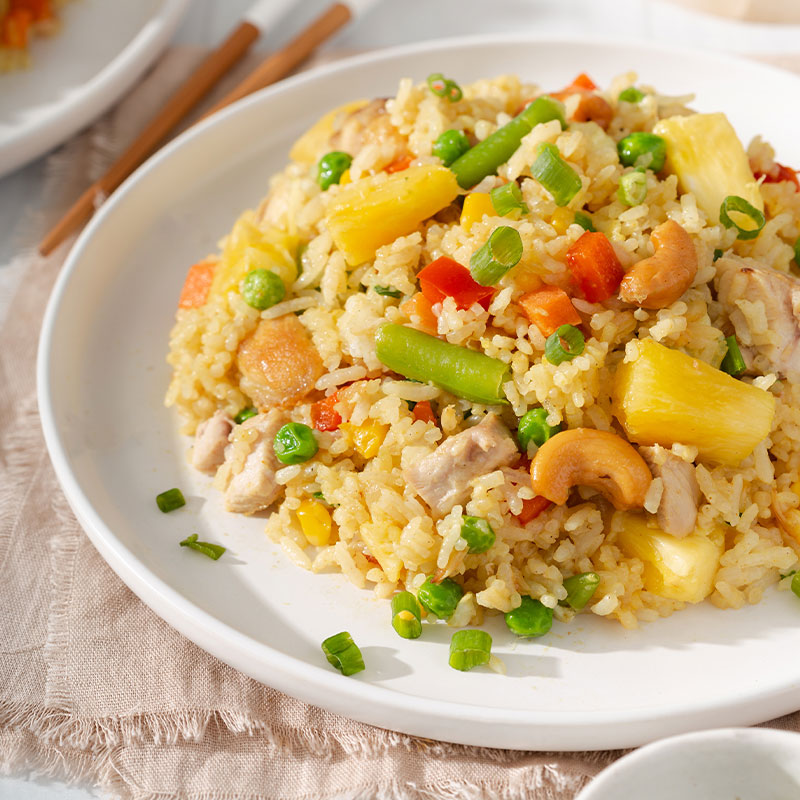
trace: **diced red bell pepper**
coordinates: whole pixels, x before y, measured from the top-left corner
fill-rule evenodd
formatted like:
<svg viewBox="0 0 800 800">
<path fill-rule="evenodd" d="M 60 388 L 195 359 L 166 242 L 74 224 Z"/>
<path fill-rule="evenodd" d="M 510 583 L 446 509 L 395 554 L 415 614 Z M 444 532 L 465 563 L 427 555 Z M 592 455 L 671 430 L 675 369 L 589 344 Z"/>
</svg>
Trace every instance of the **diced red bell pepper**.
<svg viewBox="0 0 800 800">
<path fill-rule="evenodd" d="M 800 182 L 797 176 L 797 172 L 793 169 L 776 162 L 770 172 L 763 172 L 757 171 L 755 174 L 756 179 L 763 177 L 765 183 L 775 183 L 789 181 L 795 184 L 795 191 L 800 191 Z"/>
<path fill-rule="evenodd" d="M 467 309 L 477 302 L 486 310 L 489 306 L 495 291 L 491 288 L 483 286 L 475 281 L 467 268 L 447 256 L 442 256 L 429 264 L 418 273 L 421 292 L 432 304 L 440 303 L 448 296 L 452 297 L 459 309 Z"/>
<path fill-rule="evenodd" d="M 429 401 L 421 401 L 416 403 L 412 413 L 415 420 L 419 420 L 436 424 L 438 424 L 437 419 L 433 411 Z"/>
<path fill-rule="evenodd" d="M 312 404 L 310 412 L 313 427 L 319 431 L 334 431 L 338 429 L 342 421 L 340 414 L 335 410 L 334 406 L 338 399 L 338 391 L 323 399 Z"/>
<path fill-rule="evenodd" d="M 624 274 L 622 267 L 610 242 L 603 233 L 586 231 L 571 247 L 566 254 L 566 260 L 572 274 L 583 296 L 590 302 L 602 302 L 617 292 Z"/>
<path fill-rule="evenodd" d="M 519 522 L 524 526 L 537 517 L 551 506 L 552 502 L 541 496 L 538 495 L 531 499 L 524 499 L 522 511 L 516 517 Z"/>
</svg>

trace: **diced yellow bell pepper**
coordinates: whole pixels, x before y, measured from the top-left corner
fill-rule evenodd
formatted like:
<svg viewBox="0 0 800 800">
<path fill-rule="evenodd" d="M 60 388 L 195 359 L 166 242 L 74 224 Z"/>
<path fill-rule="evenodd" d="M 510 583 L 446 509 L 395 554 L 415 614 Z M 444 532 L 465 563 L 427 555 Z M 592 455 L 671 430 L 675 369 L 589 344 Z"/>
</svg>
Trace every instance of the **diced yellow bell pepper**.
<svg viewBox="0 0 800 800">
<path fill-rule="evenodd" d="M 631 441 L 645 445 L 659 444 L 669 447 L 676 443 L 697 446 L 700 455 L 712 461 L 735 467 L 770 433 L 775 410 L 775 397 L 769 392 L 737 380 L 704 362 L 651 340 L 644 340 L 634 344 L 638 351 L 635 360 L 623 363 L 618 367 L 614 381 L 614 411 Z"/>
<path fill-rule="evenodd" d="M 646 517 L 640 514 L 619 511 L 614 514 L 611 529 L 621 550 L 629 557 L 639 558 L 644 564 L 643 580 L 646 591 L 666 598 L 691 603 L 701 602 L 712 592 L 724 545 L 724 533 L 718 530 L 707 532 L 698 530 L 682 538 L 670 535 L 651 525 Z"/>
<path fill-rule="evenodd" d="M 342 173 L 339 181 L 339 185 L 342 186 L 349 184 L 352 182 L 351 174 L 349 168 Z"/>
<path fill-rule="evenodd" d="M 569 227 L 574 221 L 575 211 L 563 207 L 556 209 L 551 218 L 551 224 L 556 230 L 559 235 L 564 235 Z"/>
<path fill-rule="evenodd" d="M 352 113 L 366 106 L 369 101 L 365 99 L 361 99 L 343 105 L 334 109 L 326 114 L 320 119 L 297 140 L 290 151 L 290 159 L 302 163 L 311 164 L 315 162 L 323 155 L 330 150 L 329 140 L 333 132 L 337 117 Z"/>
<path fill-rule="evenodd" d="M 751 170 L 746 152 L 733 127 L 723 113 L 712 113 L 673 117 L 659 121 L 652 130 L 666 141 L 667 167 L 676 174 L 683 190 L 694 192 L 698 205 L 706 214 L 710 224 L 718 224 L 720 217 L 720 208 L 725 198 L 731 195 L 742 197 L 762 212 L 764 205 L 760 190 Z M 752 222 L 742 217 L 734 220 L 744 228 Z"/>
<path fill-rule="evenodd" d="M 373 458 L 378 452 L 388 431 L 388 426 L 369 419 L 368 421 L 360 425 L 354 425 L 350 423 L 341 423 L 340 428 L 345 430 L 351 438 L 355 450 L 365 458 Z"/>
<path fill-rule="evenodd" d="M 268 269 L 278 274 L 288 287 L 296 280 L 298 273 L 296 257 L 299 244 L 297 238 L 283 231 L 276 229 L 261 230 L 255 223 L 253 212 L 247 212 L 238 219 L 226 241 L 211 286 L 210 295 L 219 295 L 238 289 L 243 278 L 252 270 L 262 268 Z"/>
<path fill-rule="evenodd" d="M 492 217 L 497 215 L 488 193 L 474 192 L 465 196 L 460 219 L 460 224 L 468 233 L 474 223 L 481 222 L 484 216 Z"/>
<path fill-rule="evenodd" d="M 327 212 L 326 223 L 336 246 L 344 255 L 348 265 L 355 266 L 373 258 L 378 248 L 415 231 L 419 225 L 452 202 L 458 194 L 459 188 L 454 174 L 444 166 L 428 164 L 410 168 L 387 176 L 383 174 L 366 177 L 344 186 L 334 199 Z"/>
<path fill-rule="evenodd" d="M 311 499 L 302 501 L 296 511 L 299 522 L 304 535 L 310 544 L 316 546 L 323 546 L 329 543 L 332 530 L 332 520 L 329 510 L 320 502 Z"/>
</svg>

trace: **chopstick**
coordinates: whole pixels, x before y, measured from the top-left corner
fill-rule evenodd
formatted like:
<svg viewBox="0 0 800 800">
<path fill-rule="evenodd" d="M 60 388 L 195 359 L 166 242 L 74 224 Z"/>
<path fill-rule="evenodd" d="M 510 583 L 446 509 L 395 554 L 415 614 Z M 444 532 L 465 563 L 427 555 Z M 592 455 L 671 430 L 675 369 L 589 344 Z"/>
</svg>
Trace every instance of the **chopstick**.
<svg viewBox="0 0 800 800">
<path fill-rule="evenodd" d="M 91 218 L 97 206 L 157 149 L 171 131 L 246 52 L 263 31 L 283 13 L 295 0 L 259 0 L 248 11 L 242 21 L 220 46 L 208 56 L 171 97 L 163 108 L 105 174 L 87 189 L 41 241 L 38 252 L 47 256 L 68 236 Z M 317 47 L 373 0 L 351 0 L 352 9 L 339 1 L 327 9 L 286 46 L 265 60 L 254 72 L 203 117 L 283 77 L 306 58 Z"/>
</svg>

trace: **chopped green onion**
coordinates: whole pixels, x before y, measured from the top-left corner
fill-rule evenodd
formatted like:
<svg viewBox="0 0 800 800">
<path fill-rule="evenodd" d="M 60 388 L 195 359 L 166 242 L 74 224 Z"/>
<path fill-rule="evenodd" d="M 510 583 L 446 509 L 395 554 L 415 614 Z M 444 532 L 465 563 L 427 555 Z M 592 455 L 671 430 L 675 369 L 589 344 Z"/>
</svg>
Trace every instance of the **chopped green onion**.
<svg viewBox="0 0 800 800">
<path fill-rule="evenodd" d="M 461 188 L 467 189 L 475 185 L 488 175 L 496 173 L 498 167 L 507 161 L 519 147 L 521 141 L 536 125 L 558 119 L 562 129 L 566 128 L 563 104 L 546 95 L 536 99 L 518 115 L 496 131 L 470 149 L 450 165 Z"/>
<path fill-rule="evenodd" d="M 407 639 L 414 639 L 419 637 L 422 631 L 421 622 L 421 611 L 419 603 L 414 595 L 407 591 L 402 591 L 392 597 L 391 603 L 392 619 L 392 626 L 401 637 Z"/>
<path fill-rule="evenodd" d="M 375 333 L 376 351 L 378 359 L 386 366 L 407 378 L 425 383 L 431 382 L 462 398 L 484 404 L 503 404 L 507 402 L 502 388 L 509 375 L 508 365 L 501 361 L 474 350 L 440 340 L 436 337 L 408 327 L 390 323 L 381 326 Z"/>
<path fill-rule="evenodd" d="M 316 491 L 312 493 L 312 497 L 326 503 L 327 505 L 327 501 L 322 492 L 323 491 Z"/>
<path fill-rule="evenodd" d="M 795 242 L 794 247 L 794 260 L 797 265 L 800 266 L 800 236 Z"/>
<path fill-rule="evenodd" d="M 339 151 L 332 151 L 323 156 L 318 163 L 318 168 L 317 181 L 323 191 L 327 190 L 331 185 L 339 183 L 343 174 L 350 166 L 352 162 L 352 158 L 349 154 Z"/>
<path fill-rule="evenodd" d="M 283 464 L 298 464 L 307 461 L 315 455 L 318 449 L 318 444 L 311 428 L 305 424 L 292 422 L 285 425 L 279 429 L 274 438 L 273 447 L 276 456 Z"/>
<path fill-rule="evenodd" d="M 715 262 L 720 258 L 723 256 L 724 251 L 721 249 L 715 249 L 713 253 L 713 262 Z"/>
<path fill-rule="evenodd" d="M 461 536 L 466 542 L 470 553 L 483 553 L 490 549 L 494 543 L 496 538 L 496 534 L 487 520 L 483 518 L 474 516 L 466 516 L 462 517 Z"/>
<path fill-rule="evenodd" d="M 798 597 L 800 597 L 800 573 L 795 573 L 792 578 L 790 586 L 792 592 Z"/>
<path fill-rule="evenodd" d="M 726 337 L 726 341 L 728 348 L 726 354 L 721 362 L 720 369 L 730 375 L 735 377 L 742 373 L 746 368 L 746 364 L 743 358 L 735 335 Z"/>
<path fill-rule="evenodd" d="M 580 330 L 574 326 L 566 324 L 561 326 L 547 338 L 545 345 L 545 356 L 550 363 L 558 365 L 566 361 L 570 361 L 584 351 L 585 343 L 584 337 Z"/>
<path fill-rule="evenodd" d="M 484 286 L 493 286 L 512 268 L 520 261 L 523 251 L 523 245 L 519 232 L 514 228 L 507 226 L 499 226 L 493 230 L 487 242 L 473 254 L 470 260 L 470 271 L 473 278 L 476 282 Z"/>
<path fill-rule="evenodd" d="M 447 620 L 452 616 L 463 594 L 463 590 L 456 582 L 449 578 L 445 578 L 438 583 L 434 583 L 431 577 L 428 577 L 418 590 L 418 599 L 420 604 L 429 612 L 440 618 Z"/>
<path fill-rule="evenodd" d="M 462 671 L 467 671 L 477 666 L 485 665 L 490 661 L 492 641 L 491 636 L 485 631 L 478 629 L 467 629 L 457 631 L 452 637 L 450 645 L 449 665 L 453 668 Z"/>
<path fill-rule="evenodd" d="M 250 407 L 246 407 L 236 414 L 233 421 L 237 424 L 241 424 L 248 419 L 258 414 L 257 409 L 251 406 Z"/>
<path fill-rule="evenodd" d="M 495 188 L 490 191 L 490 198 L 494 209 L 499 216 L 505 216 L 513 211 L 519 211 L 527 214 L 529 210 L 523 199 L 519 185 L 513 181 Z"/>
<path fill-rule="evenodd" d="M 663 169 L 666 158 L 666 141 L 661 137 L 652 133 L 636 132 L 625 137 L 619 141 L 617 147 L 620 160 L 624 166 L 643 167 L 657 173 Z"/>
<path fill-rule="evenodd" d="M 373 288 L 376 293 L 382 296 L 389 296 L 395 298 L 399 298 L 403 296 L 402 292 L 391 287 L 385 286 L 374 286 Z"/>
<path fill-rule="evenodd" d="M 365 669 L 362 653 L 348 632 L 344 631 L 325 639 L 320 645 L 329 663 L 347 677 Z"/>
<path fill-rule="evenodd" d="M 556 204 L 561 207 L 567 205 L 576 195 L 582 187 L 581 179 L 577 172 L 562 158 L 556 146 L 551 143 L 543 143 L 538 146 L 537 157 L 530 169 L 532 175 L 552 196 Z"/>
<path fill-rule="evenodd" d="M 588 604 L 595 592 L 600 582 L 600 578 L 598 574 L 594 572 L 587 572 L 571 576 L 563 581 L 563 585 L 567 592 L 567 598 L 560 602 L 569 606 L 575 610 L 580 611 Z"/>
<path fill-rule="evenodd" d="M 156 500 L 157 506 L 164 514 L 186 505 L 186 501 L 180 489 L 174 488 L 158 494 Z"/>
<path fill-rule="evenodd" d="M 589 215 L 579 211 L 575 213 L 574 222 L 579 225 L 585 230 L 591 232 L 596 232 L 591 218 Z"/>
<path fill-rule="evenodd" d="M 463 93 L 460 87 L 455 81 L 446 78 L 440 73 L 431 73 L 427 79 L 427 83 L 431 91 L 437 96 L 446 98 L 450 102 L 456 102 L 462 99 Z"/>
<path fill-rule="evenodd" d="M 520 606 L 505 614 L 505 620 L 509 629 L 518 636 L 527 637 L 537 637 L 545 634 L 552 628 L 553 610 L 543 605 L 540 601 L 527 596 L 522 596 Z"/>
<path fill-rule="evenodd" d="M 640 102 L 645 96 L 645 94 L 635 87 L 628 87 L 621 92 L 618 97 L 619 101 L 635 104 Z"/>
<path fill-rule="evenodd" d="M 517 433 L 517 439 L 524 454 L 528 450 L 528 444 L 532 441 L 539 447 L 552 436 L 561 430 L 561 425 L 551 426 L 547 423 L 548 412 L 543 408 L 534 408 L 527 412 L 519 421 Z"/>
<path fill-rule="evenodd" d="M 629 206 L 637 206 L 645 201 L 647 194 L 647 181 L 646 174 L 638 171 L 634 171 L 621 176 L 618 192 L 618 196 L 621 202 Z"/>
<path fill-rule="evenodd" d="M 218 560 L 226 550 L 225 547 L 211 543 L 203 542 L 198 541 L 198 534 L 192 534 L 184 540 L 180 542 L 180 546 L 187 547 L 203 554 L 213 560 Z"/>
<path fill-rule="evenodd" d="M 720 223 L 726 228 L 736 227 L 738 233 L 737 238 L 741 240 L 750 240 L 756 238 L 765 224 L 766 220 L 764 214 L 743 198 L 738 196 L 727 196 L 722 203 L 720 210 Z M 731 212 L 744 215 L 750 219 L 755 227 L 743 228 L 730 217 Z"/>
<path fill-rule="evenodd" d="M 470 149 L 469 139 L 462 131 L 451 129 L 442 133 L 435 141 L 432 148 L 432 154 L 442 160 L 444 166 L 449 166 L 462 155 Z"/>
<path fill-rule="evenodd" d="M 250 271 L 244 278 L 241 285 L 241 293 L 243 298 L 248 305 L 259 310 L 264 310 L 280 302 L 285 296 L 285 286 L 282 280 L 275 272 L 262 268 Z"/>
</svg>

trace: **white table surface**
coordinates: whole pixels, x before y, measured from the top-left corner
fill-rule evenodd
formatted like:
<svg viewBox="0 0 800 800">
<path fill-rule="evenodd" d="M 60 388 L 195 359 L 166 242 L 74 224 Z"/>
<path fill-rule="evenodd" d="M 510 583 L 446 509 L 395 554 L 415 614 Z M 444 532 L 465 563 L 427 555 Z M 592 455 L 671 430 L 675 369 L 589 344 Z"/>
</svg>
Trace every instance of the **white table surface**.
<svg viewBox="0 0 800 800">
<path fill-rule="evenodd" d="M 658 0 L 382 0 L 324 46 L 327 51 L 372 49 L 422 40 L 479 33 L 531 32 L 567 37 L 577 35 L 642 38 L 728 52 L 785 54 L 800 53 L 800 26 L 742 23 L 693 13 Z M 0 320 L 6 314 L 15 285 L 25 276 L 12 266 L 14 256 L 35 245 L 26 222 L 41 204 L 45 157 L 0 180 Z M 210 46 L 218 42 L 231 29 L 251 0 L 193 0 L 192 6 L 175 37 L 177 43 Z M 67 787 L 58 783 L 17 778 L 0 778 L 0 800 L 86 800 L 98 796 L 86 788 Z M 295 10 L 286 15 L 275 31 L 262 38 L 257 47 L 268 52 L 286 41 L 326 7 L 333 0 L 298 0 Z"/>
</svg>

